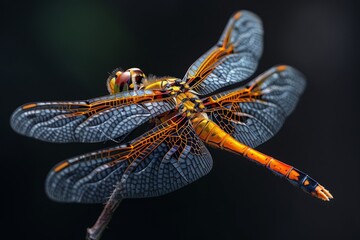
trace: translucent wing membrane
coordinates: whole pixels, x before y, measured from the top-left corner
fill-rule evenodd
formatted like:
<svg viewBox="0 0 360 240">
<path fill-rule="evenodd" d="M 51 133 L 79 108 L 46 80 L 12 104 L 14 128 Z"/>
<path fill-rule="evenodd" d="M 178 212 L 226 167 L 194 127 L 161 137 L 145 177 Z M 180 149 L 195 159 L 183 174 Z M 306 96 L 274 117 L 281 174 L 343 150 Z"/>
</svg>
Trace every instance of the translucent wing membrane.
<svg viewBox="0 0 360 240">
<path fill-rule="evenodd" d="M 172 109 L 175 105 L 173 98 L 165 91 L 140 90 L 125 92 L 85 101 L 63 102 L 43 102 L 26 104 L 18 108 L 13 114 L 11 118 L 11 126 L 17 132 L 24 135 L 45 141 L 52 142 L 98 142 L 118 138 L 127 134 L 136 127 L 149 120 L 149 119 Z"/>
<path fill-rule="evenodd" d="M 73 202 L 96 203 L 104 202 L 110 195 L 116 185 L 121 187 L 121 198 L 136 198 L 157 196 L 171 192 L 188 184 L 207 174 L 212 169 L 212 158 L 208 151 L 196 134 L 186 117 L 177 115 L 132 141 L 126 144 L 79 156 L 62 162 L 53 168 L 47 179 L 46 186 L 48 195 L 53 199 L 58 201 Z"/>
<path fill-rule="evenodd" d="M 188 70 L 184 77 L 190 87 L 201 95 L 206 95 L 226 86 L 243 81 L 253 74 L 256 69 L 258 61 L 262 53 L 262 49 L 263 45 L 262 40 L 263 32 L 261 20 L 257 16 L 250 12 L 246 11 L 239 11 L 229 21 L 218 43 L 206 53 L 197 60 Z"/>
<path fill-rule="evenodd" d="M 209 117 L 223 129 L 239 141 L 251 147 L 255 147 L 266 141 L 277 133 L 287 117 L 295 107 L 299 98 L 305 87 L 305 80 L 302 74 L 293 68 L 286 66 L 279 66 L 270 69 L 248 84 L 248 86 L 225 92 L 203 99 L 204 105 L 206 106 Z"/>
</svg>

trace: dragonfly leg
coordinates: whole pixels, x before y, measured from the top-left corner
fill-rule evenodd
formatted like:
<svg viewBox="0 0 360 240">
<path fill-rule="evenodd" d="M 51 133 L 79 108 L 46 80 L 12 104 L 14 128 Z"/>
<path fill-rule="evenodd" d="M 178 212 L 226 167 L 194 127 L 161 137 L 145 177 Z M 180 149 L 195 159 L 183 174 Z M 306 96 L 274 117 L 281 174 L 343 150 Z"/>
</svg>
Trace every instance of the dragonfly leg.
<svg viewBox="0 0 360 240">
<path fill-rule="evenodd" d="M 86 238 L 88 240 L 99 240 L 103 232 L 107 226 L 110 221 L 113 214 L 121 202 L 122 200 L 119 193 L 120 193 L 120 188 L 116 186 L 110 197 L 106 203 L 101 214 L 98 218 L 96 222 L 92 227 L 87 229 L 87 233 Z"/>
<path fill-rule="evenodd" d="M 223 130 L 216 124 L 210 120 L 202 117 L 192 119 L 192 123 L 195 131 L 204 142 L 216 148 L 220 148 L 243 156 L 266 168 L 277 175 L 286 179 L 295 186 L 300 188 L 313 196 L 323 200 L 328 201 L 334 197 L 322 186 L 308 175 L 301 171 L 291 166 L 247 146 L 239 142 Z"/>
</svg>

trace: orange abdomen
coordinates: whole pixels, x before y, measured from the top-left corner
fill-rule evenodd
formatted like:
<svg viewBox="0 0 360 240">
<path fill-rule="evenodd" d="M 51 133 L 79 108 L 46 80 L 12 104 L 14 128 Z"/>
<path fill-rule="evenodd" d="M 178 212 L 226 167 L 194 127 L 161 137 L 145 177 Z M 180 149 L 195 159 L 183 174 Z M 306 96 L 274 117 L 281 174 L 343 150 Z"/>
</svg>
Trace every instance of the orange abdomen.
<svg viewBox="0 0 360 240">
<path fill-rule="evenodd" d="M 212 121 L 201 116 L 192 119 L 191 121 L 193 125 L 195 131 L 200 138 L 201 139 L 208 144 L 216 148 L 220 148 L 243 156 L 268 169 L 272 172 L 279 176 L 284 177 L 294 185 L 300 187 L 305 191 L 312 194 L 317 186 L 319 185 L 316 181 L 311 178 L 306 174 L 295 168 L 278 160 L 275 159 L 239 142 L 230 135 L 223 130 L 216 124 Z"/>
</svg>

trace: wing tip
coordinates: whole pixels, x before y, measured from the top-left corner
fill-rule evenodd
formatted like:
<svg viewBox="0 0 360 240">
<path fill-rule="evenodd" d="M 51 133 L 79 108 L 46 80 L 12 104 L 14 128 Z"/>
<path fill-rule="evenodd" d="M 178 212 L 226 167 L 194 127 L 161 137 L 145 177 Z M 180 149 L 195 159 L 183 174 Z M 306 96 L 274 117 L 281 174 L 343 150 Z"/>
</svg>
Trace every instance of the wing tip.
<svg viewBox="0 0 360 240">
<path fill-rule="evenodd" d="M 234 20 L 238 20 L 241 16 L 242 15 L 242 11 L 240 11 L 242 10 L 238 11 L 233 14 L 233 18 Z"/>
<path fill-rule="evenodd" d="M 246 16 L 251 18 L 261 23 L 261 21 L 260 17 L 253 12 L 248 10 L 246 10 L 242 9 L 244 10 L 239 10 L 235 12 L 232 16 L 232 19 L 237 20 L 238 20 L 242 17 L 245 17 Z"/>
<path fill-rule="evenodd" d="M 23 121 L 23 116 L 22 116 L 27 110 L 32 108 L 36 106 L 36 104 L 34 103 L 29 103 L 18 107 L 18 108 L 14 109 L 16 110 L 11 114 L 10 119 L 10 125 L 13 130 L 17 133 L 23 135 L 25 135 L 26 130 L 20 127 L 22 126 L 20 126 Z"/>
<path fill-rule="evenodd" d="M 48 198 L 54 201 L 59 202 L 65 202 L 69 203 L 72 202 L 76 202 L 68 191 L 70 190 L 68 188 L 69 186 L 66 181 L 61 181 L 64 176 L 65 172 L 64 173 L 60 172 L 65 169 L 70 165 L 67 161 L 63 161 L 53 167 L 46 177 L 45 186 L 45 191 Z"/>
<path fill-rule="evenodd" d="M 287 65 L 279 65 L 275 67 L 278 72 L 281 72 L 286 70 L 289 66 Z"/>
<path fill-rule="evenodd" d="M 56 173 L 61 171 L 70 165 L 68 161 L 65 161 L 61 163 L 56 166 L 53 170 L 55 173 L 56 171 Z"/>
<path fill-rule="evenodd" d="M 36 107 L 37 105 L 37 103 L 27 103 L 29 104 L 25 104 L 20 107 L 24 110 L 25 110 Z"/>
<path fill-rule="evenodd" d="M 275 68 L 277 72 L 287 72 L 288 74 L 293 76 L 299 84 L 298 88 L 299 87 L 298 91 L 302 94 L 306 86 L 306 78 L 304 74 L 302 72 L 295 68 L 291 66 L 287 65 L 276 65 Z"/>
</svg>

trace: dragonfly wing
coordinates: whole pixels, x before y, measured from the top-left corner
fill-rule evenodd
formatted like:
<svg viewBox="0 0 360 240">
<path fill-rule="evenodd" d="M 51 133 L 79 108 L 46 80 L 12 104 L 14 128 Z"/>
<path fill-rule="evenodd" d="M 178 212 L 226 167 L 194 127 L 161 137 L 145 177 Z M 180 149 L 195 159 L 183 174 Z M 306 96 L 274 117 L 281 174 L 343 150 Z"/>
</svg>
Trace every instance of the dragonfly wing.
<svg viewBox="0 0 360 240">
<path fill-rule="evenodd" d="M 175 105 L 173 98 L 165 91 L 140 90 L 136 91 L 125 92 L 84 101 L 62 102 L 43 102 L 26 104 L 18 108 L 13 114 L 10 121 L 12 128 L 17 132 L 24 135 L 45 141 L 52 142 L 99 142 L 119 138 L 125 135 L 138 126 L 152 118 L 172 109 Z"/>
<path fill-rule="evenodd" d="M 195 91 L 201 95 L 206 95 L 226 86 L 243 81 L 252 75 L 256 69 L 258 61 L 262 53 L 263 43 L 263 32 L 261 20 L 254 14 L 248 11 L 240 11 L 233 15 L 229 21 L 218 43 L 206 53 L 197 60 L 188 70 L 184 77 L 190 87 Z"/>
<path fill-rule="evenodd" d="M 210 118 L 239 141 L 251 147 L 255 147 L 268 140 L 278 132 L 284 122 L 286 117 L 292 112 L 296 105 L 301 94 L 305 87 L 305 79 L 302 74 L 292 67 L 286 66 L 279 66 L 272 68 L 252 81 L 245 87 L 240 88 L 222 93 L 203 99 L 205 105 Z"/>
<path fill-rule="evenodd" d="M 177 115 L 149 131 L 129 143 L 87 154 L 64 161 L 55 166 L 48 176 L 46 184 L 47 193 L 53 200 L 68 202 L 98 203 L 106 201 L 116 186 L 121 187 L 121 198 L 140 198 L 157 196 L 171 192 L 188 184 L 207 174 L 212 169 L 212 157 L 202 142 L 195 133 L 190 123 L 185 116 Z"/>
</svg>

